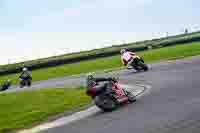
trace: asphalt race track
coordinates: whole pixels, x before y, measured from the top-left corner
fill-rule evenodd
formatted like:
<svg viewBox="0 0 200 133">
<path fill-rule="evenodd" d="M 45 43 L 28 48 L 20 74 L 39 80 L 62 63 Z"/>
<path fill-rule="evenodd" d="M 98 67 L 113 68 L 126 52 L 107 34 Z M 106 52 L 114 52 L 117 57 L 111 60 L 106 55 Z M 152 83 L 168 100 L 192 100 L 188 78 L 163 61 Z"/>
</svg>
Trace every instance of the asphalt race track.
<svg viewBox="0 0 200 133">
<path fill-rule="evenodd" d="M 136 103 L 123 107 L 116 111 L 109 113 L 100 113 L 96 115 L 83 119 L 79 121 L 59 127 L 43 131 L 45 133 L 199 133 L 200 131 L 200 57 L 196 56 L 191 58 L 163 63 L 155 64 L 151 65 L 152 69 L 148 72 L 140 73 L 136 73 L 125 70 L 116 73 L 120 76 L 120 80 L 125 81 L 130 84 L 136 83 L 145 84 L 151 85 L 152 87 L 150 91 L 142 97 L 138 99 Z"/>
</svg>

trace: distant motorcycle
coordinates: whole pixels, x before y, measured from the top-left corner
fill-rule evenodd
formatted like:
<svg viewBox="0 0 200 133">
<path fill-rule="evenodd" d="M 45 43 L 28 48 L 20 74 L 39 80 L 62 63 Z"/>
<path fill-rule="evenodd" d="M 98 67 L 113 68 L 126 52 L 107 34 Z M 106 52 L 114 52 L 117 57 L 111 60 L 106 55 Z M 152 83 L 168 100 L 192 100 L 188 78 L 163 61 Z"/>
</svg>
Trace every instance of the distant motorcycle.
<svg viewBox="0 0 200 133">
<path fill-rule="evenodd" d="M 0 91 L 4 91 L 9 89 L 11 85 L 11 82 L 7 82 L 3 83 L 0 87 Z"/>
<path fill-rule="evenodd" d="M 149 67 L 148 69 L 147 63 L 146 65 L 144 61 L 141 57 L 137 56 L 136 56 L 131 63 L 132 68 L 130 68 L 127 69 L 132 69 L 133 68 L 134 69 L 137 71 L 142 71 L 140 70 L 147 71 L 148 71 Z"/>
<path fill-rule="evenodd" d="M 20 77 L 19 81 L 20 79 L 19 85 L 20 83 L 20 88 L 22 88 L 26 86 L 30 87 L 32 83 L 32 78 L 22 79 Z"/>
<path fill-rule="evenodd" d="M 106 111 L 111 111 L 118 108 L 119 106 L 123 104 L 127 104 L 129 102 L 131 103 L 136 101 L 136 97 L 130 92 L 124 89 L 119 85 L 118 81 L 108 81 L 105 89 L 99 92 L 98 92 L 94 90 L 87 90 L 87 95 L 92 97 L 96 106 L 100 108 L 101 110 Z"/>
</svg>

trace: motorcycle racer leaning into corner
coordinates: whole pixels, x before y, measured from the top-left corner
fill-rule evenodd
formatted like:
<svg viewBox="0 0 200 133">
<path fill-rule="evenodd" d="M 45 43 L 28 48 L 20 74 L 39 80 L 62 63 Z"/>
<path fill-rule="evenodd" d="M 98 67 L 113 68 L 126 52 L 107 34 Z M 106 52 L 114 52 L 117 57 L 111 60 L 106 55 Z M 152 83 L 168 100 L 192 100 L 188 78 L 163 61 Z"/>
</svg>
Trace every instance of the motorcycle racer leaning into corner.
<svg viewBox="0 0 200 133">
<path fill-rule="evenodd" d="M 103 109 L 105 111 L 108 106 L 103 106 L 106 105 L 107 102 L 104 101 L 103 104 L 98 102 L 98 100 L 96 101 L 96 97 L 98 99 L 101 101 L 102 100 L 104 100 L 101 98 L 99 99 L 99 97 L 97 96 L 103 96 L 100 94 L 109 94 L 106 96 L 111 96 L 113 98 L 117 101 L 117 104 L 120 104 L 120 100 L 122 102 L 129 102 L 131 103 L 136 101 L 136 96 L 131 93 L 132 92 L 124 88 L 119 87 L 118 84 L 119 86 L 117 79 L 112 77 L 106 78 L 94 78 L 93 74 L 91 73 L 90 72 L 87 76 L 87 88 L 86 93 L 87 95 L 92 97 L 93 100 L 94 98 L 95 103 L 98 107 Z M 109 82 L 104 82 L 107 81 Z M 112 105 L 111 108 L 113 107 Z"/>
<path fill-rule="evenodd" d="M 140 57 L 136 55 L 136 53 L 131 52 L 124 48 L 120 50 L 121 56 L 121 61 L 124 66 L 127 66 L 127 69 L 131 69 L 132 68 L 131 64 L 134 62 L 138 62 L 135 60 L 140 59 L 142 59 Z"/>
<path fill-rule="evenodd" d="M 32 79 L 32 77 L 30 71 L 27 69 L 29 68 L 23 67 L 21 75 L 19 77 L 20 80 L 27 80 Z"/>
</svg>

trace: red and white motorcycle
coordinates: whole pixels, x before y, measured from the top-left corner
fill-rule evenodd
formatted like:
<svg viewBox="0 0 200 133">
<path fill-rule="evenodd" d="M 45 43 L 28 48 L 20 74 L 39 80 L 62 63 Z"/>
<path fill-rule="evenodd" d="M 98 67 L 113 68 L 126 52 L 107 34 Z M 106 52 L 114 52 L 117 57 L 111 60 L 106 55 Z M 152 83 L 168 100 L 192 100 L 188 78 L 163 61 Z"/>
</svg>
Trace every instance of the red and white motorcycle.
<svg viewBox="0 0 200 133">
<path fill-rule="evenodd" d="M 119 85 L 118 81 L 114 80 L 116 81 L 111 80 L 113 81 L 108 81 L 106 86 L 107 86 L 105 90 L 100 93 L 98 93 L 93 90 L 87 90 L 87 95 L 91 96 L 93 98 L 95 105 L 104 111 L 111 111 L 119 107 L 120 105 L 134 102 L 136 101 L 136 97 L 130 92 L 124 89 Z"/>
</svg>

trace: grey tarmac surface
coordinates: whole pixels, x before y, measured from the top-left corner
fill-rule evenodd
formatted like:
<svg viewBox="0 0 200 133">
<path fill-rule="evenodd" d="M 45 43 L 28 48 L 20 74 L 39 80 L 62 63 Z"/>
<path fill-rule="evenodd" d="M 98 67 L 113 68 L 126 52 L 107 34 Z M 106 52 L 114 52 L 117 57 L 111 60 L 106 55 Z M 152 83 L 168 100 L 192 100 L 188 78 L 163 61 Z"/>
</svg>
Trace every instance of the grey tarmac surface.
<svg viewBox="0 0 200 133">
<path fill-rule="evenodd" d="M 131 71 L 123 70 L 118 72 L 114 72 L 114 74 L 119 76 L 121 81 L 126 82 L 129 84 L 147 84 L 152 86 L 151 90 L 141 98 L 134 104 L 130 104 L 127 106 L 121 108 L 116 111 L 108 113 L 99 113 L 95 115 L 70 124 L 65 125 L 42 132 L 45 133 L 199 133 L 200 131 L 200 63 L 200 55 L 195 57 L 189 58 L 181 60 L 155 64 L 151 64 L 151 70 L 148 72 L 139 73 L 135 73 Z M 78 78 L 76 84 L 77 85 L 83 82 L 82 78 Z"/>
<path fill-rule="evenodd" d="M 56 88 L 63 87 L 74 87 L 81 86 L 85 85 L 85 75 L 87 74 L 79 74 L 81 75 L 67 76 L 68 77 L 55 78 L 47 80 L 42 81 L 34 82 L 31 87 L 20 88 L 17 86 L 12 86 L 11 89 L 8 90 L 0 93 L 9 92 L 22 91 L 27 90 L 38 89 L 49 88 L 58 87 Z M 133 71 L 135 70 L 118 70 L 120 71 L 116 71 L 105 74 L 98 74 L 98 76 L 116 76 L 123 80 L 125 78 L 122 78 L 132 74 L 131 79 L 135 79 L 128 83 L 131 84 L 143 83 L 142 84 L 147 81 L 148 84 L 148 81 L 144 78 L 138 78 L 139 76 L 137 75 L 143 75 L 144 77 L 144 74 L 138 74 Z M 151 69 L 150 71 L 152 72 L 162 70 L 169 69 L 172 67 L 174 67 L 174 65 L 173 65 L 176 61 L 163 61 L 165 62 L 151 64 L 149 65 Z M 200 57 L 200 56 L 196 56 L 194 57 L 190 57 L 186 59 L 182 59 L 177 61 L 179 63 L 180 62 L 187 63 L 189 60 L 189 62 L 198 61 Z M 148 73 L 147 76 L 149 75 Z"/>
</svg>

